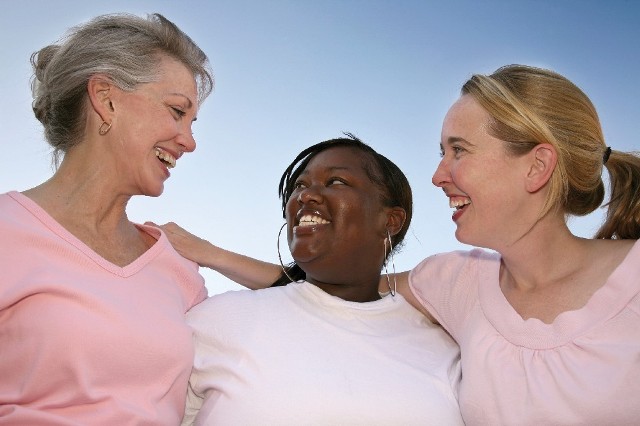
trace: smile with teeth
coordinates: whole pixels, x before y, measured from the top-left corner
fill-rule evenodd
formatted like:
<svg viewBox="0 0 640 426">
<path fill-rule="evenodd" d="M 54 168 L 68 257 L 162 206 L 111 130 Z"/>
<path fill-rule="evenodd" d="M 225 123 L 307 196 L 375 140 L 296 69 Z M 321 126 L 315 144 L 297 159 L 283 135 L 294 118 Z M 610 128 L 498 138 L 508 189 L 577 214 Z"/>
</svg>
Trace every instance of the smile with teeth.
<svg viewBox="0 0 640 426">
<path fill-rule="evenodd" d="M 167 152 L 156 147 L 155 150 L 155 155 L 169 168 L 174 168 L 176 165 L 176 159 L 172 155 Z"/>
<path fill-rule="evenodd" d="M 471 204 L 471 201 L 467 198 L 459 198 L 455 199 L 451 198 L 449 200 L 449 204 L 450 208 L 452 208 L 458 210 L 469 204 Z"/>
<path fill-rule="evenodd" d="M 303 215 L 300 219 L 298 226 L 304 227 L 307 226 L 311 226 L 321 224 L 327 224 L 331 222 L 329 221 L 328 221 L 318 216 L 307 214 L 309 215 Z"/>
</svg>

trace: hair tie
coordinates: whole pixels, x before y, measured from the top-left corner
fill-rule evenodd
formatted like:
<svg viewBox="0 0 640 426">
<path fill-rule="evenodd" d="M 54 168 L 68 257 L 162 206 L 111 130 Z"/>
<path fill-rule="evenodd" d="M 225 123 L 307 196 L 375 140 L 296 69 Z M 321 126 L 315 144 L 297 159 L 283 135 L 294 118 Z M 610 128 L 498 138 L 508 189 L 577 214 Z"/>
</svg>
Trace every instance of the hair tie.
<svg viewBox="0 0 640 426">
<path fill-rule="evenodd" d="M 611 147 L 607 147 L 603 155 L 603 165 L 606 164 L 610 156 L 611 152 Z"/>
</svg>

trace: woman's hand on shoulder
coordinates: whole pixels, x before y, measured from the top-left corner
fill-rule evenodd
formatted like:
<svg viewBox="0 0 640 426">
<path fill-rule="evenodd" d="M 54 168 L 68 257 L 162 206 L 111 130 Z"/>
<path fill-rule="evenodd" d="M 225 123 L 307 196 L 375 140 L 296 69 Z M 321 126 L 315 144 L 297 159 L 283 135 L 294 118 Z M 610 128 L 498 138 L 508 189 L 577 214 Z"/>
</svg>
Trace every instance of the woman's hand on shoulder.
<svg viewBox="0 0 640 426">
<path fill-rule="evenodd" d="M 280 265 L 273 264 L 227 250 L 217 246 L 189 232 L 172 221 L 161 226 L 150 222 L 145 223 L 162 229 L 173 246 L 178 253 L 204 267 L 210 268 L 222 274 L 228 278 L 250 289 L 259 289 L 268 287 L 279 277 L 282 272 Z"/>
<path fill-rule="evenodd" d="M 197 236 L 189 232 L 185 229 L 173 222 L 169 222 L 163 225 L 158 225 L 151 222 L 147 222 L 148 225 L 155 226 L 162 229 L 172 245 L 177 252 L 184 257 L 193 261 L 204 267 L 212 267 L 214 263 L 214 259 L 215 253 L 218 248 L 208 241 Z"/>
</svg>

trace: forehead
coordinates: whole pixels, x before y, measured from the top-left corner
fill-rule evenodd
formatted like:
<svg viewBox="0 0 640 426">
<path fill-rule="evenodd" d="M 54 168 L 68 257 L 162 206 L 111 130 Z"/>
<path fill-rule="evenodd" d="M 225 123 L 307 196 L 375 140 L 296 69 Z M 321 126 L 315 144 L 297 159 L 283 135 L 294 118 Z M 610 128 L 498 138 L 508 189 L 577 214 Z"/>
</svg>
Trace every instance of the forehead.
<svg viewBox="0 0 640 426">
<path fill-rule="evenodd" d="M 443 122 L 442 132 L 443 136 L 458 136 L 463 137 L 465 133 L 474 132 L 481 129 L 485 129 L 491 118 L 489 114 L 471 95 L 462 95 L 451 107 L 447 113 Z"/>
<path fill-rule="evenodd" d="M 352 147 L 341 146 L 327 149 L 315 155 L 309 162 L 302 173 L 307 173 L 312 170 L 317 169 L 345 169 L 355 173 L 365 173 L 364 167 L 370 160 L 368 155 L 362 151 Z"/>
<path fill-rule="evenodd" d="M 185 96 L 195 105 L 197 100 L 197 87 L 195 78 L 189 69 L 181 62 L 165 55 L 161 55 L 158 67 L 158 79 L 155 83 L 167 94 L 177 94 Z"/>
</svg>

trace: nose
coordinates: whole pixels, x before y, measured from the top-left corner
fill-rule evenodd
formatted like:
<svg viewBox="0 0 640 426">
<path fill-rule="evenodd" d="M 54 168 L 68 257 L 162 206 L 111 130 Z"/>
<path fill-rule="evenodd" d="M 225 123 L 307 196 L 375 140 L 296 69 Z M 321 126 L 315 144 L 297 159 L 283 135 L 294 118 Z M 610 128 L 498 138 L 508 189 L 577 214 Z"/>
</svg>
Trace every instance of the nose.
<svg viewBox="0 0 640 426">
<path fill-rule="evenodd" d="M 442 158 L 437 168 L 432 177 L 432 184 L 438 187 L 443 187 L 446 183 L 450 182 L 450 172 L 448 162 L 445 158 Z"/>
<path fill-rule="evenodd" d="M 193 152 L 196 148 L 196 142 L 193 136 L 193 133 L 190 125 L 180 132 L 177 138 L 177 143 L 183 147 L 183 152 Z"/>
<path fill-rule="evenodd" d="M 297 200 L 300 205 L 307 204 L 312 202 L 317 203 L 321 203 L 323 198 L 320 190 L 316 185 L 312 185 L 301 190 L 298 195 Z"/>
</svg>

